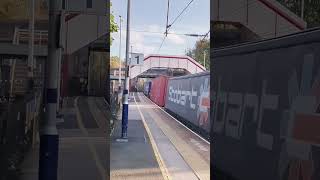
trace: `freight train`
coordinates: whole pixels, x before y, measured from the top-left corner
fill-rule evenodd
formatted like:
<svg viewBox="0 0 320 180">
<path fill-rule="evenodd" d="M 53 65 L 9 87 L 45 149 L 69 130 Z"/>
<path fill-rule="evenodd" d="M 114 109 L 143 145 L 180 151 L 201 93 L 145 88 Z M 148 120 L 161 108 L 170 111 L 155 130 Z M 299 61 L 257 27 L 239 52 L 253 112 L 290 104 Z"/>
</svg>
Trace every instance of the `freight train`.
<svg viewBox="0 0 320 180">
<path fill-rule="evenodd" d="M 149 93 L 145 92 L 145 95 L 149 97 L 155 104 L 164 108 L 168 112 L 174 116 L 206 139 L 210 139 L 210 113 L 209 115 L 210 107 L 210 97 L 209 93 L 210 85 L 210 72 L 205 72 L 201 73 L 175 77 L 160 76 L 152 80 L 151 87 Z M 148 83 L 145 83 L 145 87 L 148 87 Z"/>
<path fill-rule="evenodd" d="M 205 132 L 210 132 L 210 138 L 214 144 L 210 150 L 212 156 L 211 165 L 214 179 L 251 180 L 320 180 L 320 174 L 320 78 L 320 29 L 316 29 L 278 38 L 216 49 L 212 50 L 211 76 L 203 74 L 198 74 L 172 78 L 161 76 L 153 80 L 150 93 L 150 99 L 157 104 L 174 113 L 182 119 Z M 209 91 L 211 96 L 210 102 L 208 105 Z M 205 80 L 210 78 L 211 83 Z M 202 79 L 198 77 L 208 76 Z M 211 111 L 208 110 L 211 104 Z"/>
<path fill-rule="evenodd" d="M 148 98 L 150 93 L 152 82 L 152 81 L 148 81 L 144 83 L 144 90 L 143 92 Z"/>
<path fill-rule="evenodd" d="M 211 63 L 212 74 L 210 91 L 212 111 L 211 115 L 212 127 L 211 133 L 215 143 L 211 149 L 212 158 L 211 165 L 215 179 L 223 179 L 250 180 L 320 180 L 320 174 L 320 56 L 320 29 L 308 31 L 274 39 L 211 50 Z"/>
</svg>

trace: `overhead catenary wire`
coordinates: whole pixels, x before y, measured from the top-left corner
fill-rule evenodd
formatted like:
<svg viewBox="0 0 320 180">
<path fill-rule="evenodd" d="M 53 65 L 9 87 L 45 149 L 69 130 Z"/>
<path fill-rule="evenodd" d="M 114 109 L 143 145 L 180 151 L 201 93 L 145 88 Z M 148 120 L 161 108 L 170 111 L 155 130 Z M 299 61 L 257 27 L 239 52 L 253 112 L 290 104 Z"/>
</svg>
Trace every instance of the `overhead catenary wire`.
<svg viewBox="0 0 320 180">
<path fill-rule="evenodd" d="M 172 22 L 171 24 L 167 26 L 167 30 L 169 30 L 172 26 L 183 13 L 190 5 L 194 0 L 191 0 L 187 5 L 179 14 Z"/>
<path fill-rule="evenodd" d="M 164 36 L 162 41 L 158 50 L 158 54 L 160 50 L 168 34 L 168 25 L 169 13 L 170 5 L 170 1 L 168 0 L 167 9 L 167 18 L 165 32 L 164 34 L 166 35 Z"/>
<path fill-rule="evenodd" d="M 158 54 L 159 53 L 162 46 L 166 38 L 166 37 L 165 35 L 158 50 Z"/>
<path fill-rule="evenodd" d="M 169 17 L 169 14 L 170 4 L 169 0 L 168 0 L 167 9 L 167 16 L 166 29 L 164 35 L 165 33 L 165 35 L 159 48 L 158 52 L 158 54 L 160 50 L 168 34 L 169 34 L 168 31 L 176 21 L 183 13 L 190 5 L 194 0 L 191 0 L 187 5 L 179 14 L 172 22 L 169 26 L 168 24 L 169 20 L 168 21 Z M 189 34 L 184 34 L 187 35 Z M 193 36 L 195 36 L 194 34 Z M 190 34 L 189 35 L 190 37 Z"/>
<path fill-rule="evenodd" d="M 207 37 L 210 32 L 210 30 L 209 30 L 202 39 L 201 41 L 202 41 Z"/>
<path fill-rule="evenodd" d="M 206 34 L 202 34 L 188 33 L 178 33 L 168 32 L 168 34 L 179 35 L 186 36 L 197 37 L 201 37 L 206 36 Z M 163 34 L 163 32 L 156 31 L 140 30 L 131 30 L 129 31 L 137 32 L 146 33 L 159 34 Z"/>
<path fill-rule="evenodd" d="M 170 1 L 171 0 L 168 0 L 167 9 L 167 19 L 166 23 L 165 34 L 164 32 L 165 35 L 158 50 L 158 54 L 160 50 L 168 34 L 168 21 L 169 15 L 170 3 L 169 5 Z"/>
</svg>

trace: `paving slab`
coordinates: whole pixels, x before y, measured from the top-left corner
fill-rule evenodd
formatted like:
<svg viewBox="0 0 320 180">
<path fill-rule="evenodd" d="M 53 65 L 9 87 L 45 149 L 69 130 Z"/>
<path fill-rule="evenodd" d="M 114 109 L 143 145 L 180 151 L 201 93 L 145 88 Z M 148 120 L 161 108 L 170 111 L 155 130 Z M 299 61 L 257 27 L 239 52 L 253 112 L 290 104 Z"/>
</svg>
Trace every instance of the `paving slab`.
<svg viewBox="0 0 320 180">
<path fill-rule="evenodd" d="M 72 179 L 83 180 L 104 180 L 109 179 L 107 167 L 109 164 L 107 156 L 108 152 L 107 135 L 103 128 L 99 127 L 95 118 L 102 118 L 98 120 L 106 118 L 100 114 L 94 116 L 88 107 L 87 97 L 81 97 L 77 99 L 78 104 L 74 106 L 75 98 L 69 98 L 66 102 L 67 106 L 61 111 L 64 116 L 63 120 L 57 124 L 59 135 L 59 153 L 58 176 L 58 180 L 68 180 Z M 22 172 L 20 179 L 22 180 L 38 180 L 39 144 L 38 144 L 27 154 L 21 166 Z"/>
<path fill-rule="evenodd" d="M 148 137 L 140 116 L 136 108 L 131 106 L 129 110 L 128 131 L 128 142 L 118 142 L 117 139 L 119 139 L 121 135 L 121 121 L 119 120 L 115 122 L 115 129 L 112 136 L 111 140 L 110 155 L 111 180 L 120 180 L 124 179 L 129 180 L 163 180 L 163 177 L 152 148 L 149 137 Z"/>
</svg>

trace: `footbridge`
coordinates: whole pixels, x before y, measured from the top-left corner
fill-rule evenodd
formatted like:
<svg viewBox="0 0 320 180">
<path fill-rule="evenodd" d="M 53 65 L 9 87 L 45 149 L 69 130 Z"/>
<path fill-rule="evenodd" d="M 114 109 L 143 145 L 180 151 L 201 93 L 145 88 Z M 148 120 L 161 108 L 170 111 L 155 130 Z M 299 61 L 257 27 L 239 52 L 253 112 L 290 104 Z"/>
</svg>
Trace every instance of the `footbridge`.
<svg viewBox="0 0 320 180">
<path fill-rule="evenodd" d="M 130 69 L 130 79 L 132 79 L 142 77 L 151 77 L 156 76 L 157 72 L 164 69 L 169 70 L 169 71 L 173 69 L 178 69 L 181 71 L 185 71 L 192 74 L 206 71 L 206 68 L 199 63 L 195 60 L 188 56 L 180 56 L 162 55 L 152 54 L 154 55 L 149 55 L 144 58 L 144 60 L 143 65 L 137 66 L 131 66 Z"/>
<path fill-rule="evenodd" d="M 216 0 L 211 3 L 211 28 L 216 37 L 212 40 L 216 47 L 250 41 L 274 38 L 294 33 L 305 30 L 307 28 L 307 24 L 303 19 L 276 0 Z"/>
</svg>

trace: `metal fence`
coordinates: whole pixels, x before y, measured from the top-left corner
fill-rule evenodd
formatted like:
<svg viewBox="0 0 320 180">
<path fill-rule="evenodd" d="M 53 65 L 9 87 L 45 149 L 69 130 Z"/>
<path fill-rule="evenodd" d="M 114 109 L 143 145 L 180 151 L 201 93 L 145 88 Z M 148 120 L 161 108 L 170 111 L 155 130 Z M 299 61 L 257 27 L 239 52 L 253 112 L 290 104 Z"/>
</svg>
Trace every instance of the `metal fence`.
<svg viewBox="0 0 320 180">
<path fill-rule="evenodd" d="M 17 165 L 22 161 L 24 153 L 28 150 L 31 144 L 35 141 L 38 130 L 38 124 L 41 114 L 43 108 L 42 97 L 41 93 L 34 93 L 26 95 L 24 98 L 17 99 L 13 102 L 7 103 L 7 111 L 2 112 L 0 119 L 0 160 L 0 180 L 5 179 L 12 179 L 14 174 L 17 170 Z"/>
<path fill-rule="evenodd" d="M 110 119 L 110 135 L 111 137 L 114 127 L 115 121 L 119 120 L 118 119 L 118 115 L 119 113 L 121 108 L 121 104 L 119 98 L 120 97 L 118 93 L 111 93 L 110 96 L 110 102 L 107 102 L 106 100 L 107 107 L 107 111 L 108 111 L 110 115 L 108 119 Z"/>
<path fill-rule="evenodd" d="M 20 57 L 18 60 L 17 57 L 4 58 L 0 55 L 0 180 L 17 178 L 17 174 L 18 166 L 23 159 L 25 153 L 36 140 L 38 129 L 40 116 L 42 116 L 43 104 L 44 72 L 44 61 L 37 61 L 37 69 L 35 73 L 33 88 L 31 88 L 27 85 L 31 82 L 25 78 L 26 70 L 26 58 Z M 20 63 L 14 67 L 14 62 L 18 62 Z"/>
</svg>

